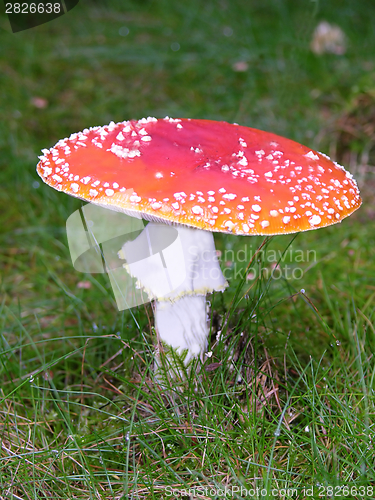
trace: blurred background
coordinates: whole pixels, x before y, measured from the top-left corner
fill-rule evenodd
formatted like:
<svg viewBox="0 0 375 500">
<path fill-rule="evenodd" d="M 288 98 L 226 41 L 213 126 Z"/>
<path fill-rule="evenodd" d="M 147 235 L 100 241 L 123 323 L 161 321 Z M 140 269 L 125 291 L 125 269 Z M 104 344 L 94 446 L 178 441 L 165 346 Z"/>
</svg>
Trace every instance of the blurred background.
<svg viewBox="0 0 375 500">
<path fill-rule="evenodd" d="M 374 116 L 374 31 L 372 22 L 375 6 L 367 0 L 354 3 L 349 0 L 309 1 L 257 1 L 233 0 L 174 2 L 170 0 L 81 0 L 75 8 L 61 18 L 36 28 L 15 34 L 1 33 L 1 146 L 8 156 L 1 160 L 9 164 L 9 153 L 19 162 L 21 158 L 33 161 L 40 148 L 52 145 L 60 138 L 89 126 L 151 115 L 206 118 L 229 121 L 272 131 L 319 148 L 338 150 L 338 155 L 369 150 L 373 132 L 370 121 Z"/>
</svg>

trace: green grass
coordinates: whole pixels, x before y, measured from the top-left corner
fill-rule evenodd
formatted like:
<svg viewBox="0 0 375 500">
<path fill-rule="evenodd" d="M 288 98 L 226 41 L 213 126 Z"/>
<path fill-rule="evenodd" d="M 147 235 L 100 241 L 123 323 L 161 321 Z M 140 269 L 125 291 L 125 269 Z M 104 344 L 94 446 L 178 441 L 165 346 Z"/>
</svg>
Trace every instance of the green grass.
<svg viewBox="0 0 375 500">
<path fill-rule="evenodd" d="M 0 30 L 0 499 L 147 499 L 176 498 L 185 490 L 196 487 L 196 498 L 220 498 L 220 488 L 228 487 L 233 498 L 246 498 L 240 487 L 249 489 L 248 498 L 332 498 L 372 498 L 375 428 L 375 306 L 375 213 L 373 207 L 374 175 L 370 168 L 361 185 L 365 204 L 342 225 L 292 236 L 271 238 L 261 259 L 244 270 L 263 239 L 217 235 L 216 241 L 231 288 L 212 297 L 211 352 L 198 378 L 193 374 L 180 389 L 161 390 L 153 376 L 153 336 L 150 305 L 119 313 L 106 275 L 81 275 L 72 268 L 65 231 L 66 218 L 80 206 L 80 202 L 44 186 L 34 171 L 40 150 L 85 127 L 151 115 L 219 119 L 273 131 L 329 153 L 336 149 L 335 121 L 347 111 L 365 80 L 367 89 L 375 89 L 373 6 L 368 1 L 330 0 L 324 2 L 266 1 L 109 1 L 105 2 L 83 1 L 65 17 L 40 27 L 13 35 Z M 343 56 L 311 54 L 309 45 L 313 29 L 322 18 L 339 25 L 348 36 L 348 50 Z M 48 100 L 46 108 L 36 108 L 32 100 L 36 96 Z M 249 65 L 246 72 L 234 71 L 233 65 L 241 60 Z M 279 260 L 283 275 L 271 271 Z M 78 287 L 84 281 L 89 283 L 89 289 Z M 258 496 L 251 489 L 265 490 Z"/>
</svg>

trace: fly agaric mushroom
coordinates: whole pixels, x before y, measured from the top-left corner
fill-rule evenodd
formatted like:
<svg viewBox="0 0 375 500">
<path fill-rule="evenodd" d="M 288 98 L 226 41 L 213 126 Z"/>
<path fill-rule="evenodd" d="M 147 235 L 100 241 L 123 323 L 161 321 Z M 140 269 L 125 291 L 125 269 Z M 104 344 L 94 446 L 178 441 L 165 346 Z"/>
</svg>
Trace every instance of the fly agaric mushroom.
<svg viewBox="0 0 375 500">
<path fill-rule="evenodd" d="M 207 323 L 206 294 L 215 290 L 222 291 L 227 285 L 216 258 L 213 232 L 243 235 L 270 235 L 291 233 L 315 229 L 340 222 L 361 206 L 361 201 L 356 183 L 350 173 L 324 155 L 288 139 L 266 132 L 225 122 L 191 119 L 150 118 L 90 128 L 59 141 L 51 150 L 44 150 L 36 169 L 44 182 L 58 190 L 94 204 L 152 221 L 147 227 L 172 224 L 177 228 L 184 248 L 185 262 L 180 264 L 186 266 L 186 279 L 172 293 L 160 296 L 157 283 L 152 278 L 152 268 L 127 264 L 129 272 L 154 301 L 155 327 L 160 340 L 180 352 L 187 349 L 186 364 L 193 358 L 203 356 L 207 346 L 208 328 Z M 124 245 L 120 255 L 125 258 L 132 250 L 133 241 Z"/>
</svg>

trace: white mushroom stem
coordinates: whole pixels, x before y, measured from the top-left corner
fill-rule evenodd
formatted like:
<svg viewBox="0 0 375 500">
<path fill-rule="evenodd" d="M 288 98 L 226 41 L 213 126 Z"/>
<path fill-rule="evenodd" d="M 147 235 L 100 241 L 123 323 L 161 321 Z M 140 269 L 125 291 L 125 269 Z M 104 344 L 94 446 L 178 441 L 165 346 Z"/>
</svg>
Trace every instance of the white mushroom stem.
<svg viewBox="0 0 375 500">
<path fill-rule="evenodd" d="M 156 300 L 154 305 L 155 327 L 161 342 L 168 346 L 172 347 L 178 355 L 182 355 L 186 351 L 184 362 L 186 366 L 195 358 L 199 357 L 203 361 L 203 354 L 207 349 L 207 341 L 209 331 L 207 317 L 206 295 L 193 295 L 182 297 L 173 302 L 169 301 L 160 301 Z"/>
<path fill-rule="evenodd" d="M 212 232 L 202 230 L 180 225 L 176 226 L 169 226 L 165 224 L 150 222 L 142 233 L 134 240 L 125 244 L 119 255 L 128 262 L 124 265 L 130 275 L 137 279 L 137 286 L 147 292 L 150 300 L 154 300 L 155 326 L 159 341 L 172 348 L 180 355 L 187 351 L 184 360 L 186 366 L 196 357 L 203 359 L 203 355 L 207 348 L 207 341 L 209 333 L 206 300 L 206 294 L 215 291 L 223 291 L 228 285 L 219 266 Z M 146 258 L 140 259 L 141 255 Z"/>
</svg>

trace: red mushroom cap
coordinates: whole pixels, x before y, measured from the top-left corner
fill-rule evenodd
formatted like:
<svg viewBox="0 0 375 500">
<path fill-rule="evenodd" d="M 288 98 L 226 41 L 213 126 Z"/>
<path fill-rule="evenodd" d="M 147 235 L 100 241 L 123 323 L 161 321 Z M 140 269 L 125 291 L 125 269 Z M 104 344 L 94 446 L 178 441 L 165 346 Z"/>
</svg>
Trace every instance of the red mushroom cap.
<svg viewBox="0 0 375 500">
<path fill-rule="evenodd" d="M 58 190 L 98 205 L 131 214 L 140 213 L 144 218 L 169 223 L 179 223 L 207 230 L 243 234 L 279 234 L 303 231 L 330 225 L 341 221 L 362 205 L 355 179 L 345 169 L 324 155 L 288 139 L 263 131 L 224 122 L 190 119 L 167 119 L 148 118 L 86 129 L 58 142 L 52 149 L 43 151 L 37 170 L 44 182 Z"/>
</svg>

